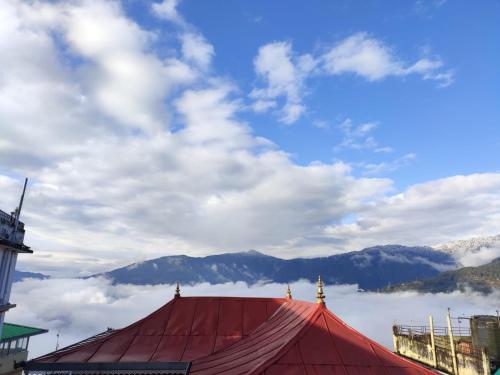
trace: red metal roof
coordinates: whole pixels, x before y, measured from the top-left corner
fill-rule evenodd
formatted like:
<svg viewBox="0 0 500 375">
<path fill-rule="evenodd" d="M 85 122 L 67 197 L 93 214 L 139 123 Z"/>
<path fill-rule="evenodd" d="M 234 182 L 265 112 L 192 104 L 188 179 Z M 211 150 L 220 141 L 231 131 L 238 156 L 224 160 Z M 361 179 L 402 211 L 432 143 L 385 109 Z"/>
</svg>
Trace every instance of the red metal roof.
<svg viewBox="0 0 500 375">
<path fill-rule="evenodd" d="M 348 326 L 323 305 L 294 300 L 259 298 L 181 297 L 173 300 L 144 319 L 125 328 L 81 343 L 36 359 L 35 362 L 143 362 L 192 361 L 190 372 L 194 375 L 236 374 L 347 375 L 369 374 L 374 375 L 398 375 L 435 374 L 430 371 L 398 356 Z"/>
<path fill-rule="evenodd" d="M 180 297 L 173 300 L 143 319 L 125 328 L 102 334 L 60 350 L 35 359 L 36 362 L 129 362 L 170 361 L 190 361 L 213 353 L 247 336 L 270 317 L 286 300 L 282 298 L 244 298 L 222 297 Z"/>
<path fill-rule="evenodd" d="M 301 375 L 313 374 L 318 375 L 356 375 L 360 374 L 381 375 L 398 375 L 435 374 L 430 371 L 398 356 L 351 328 L 322 305 L 299 301 L 289 301 L 270 319 L 245 338 L 231 346 L 209 356 L 195 360 L 192 364 L 190 374 L 201 375 L 265 374 L 270 375 L 286 374 Z"/>
</svg>

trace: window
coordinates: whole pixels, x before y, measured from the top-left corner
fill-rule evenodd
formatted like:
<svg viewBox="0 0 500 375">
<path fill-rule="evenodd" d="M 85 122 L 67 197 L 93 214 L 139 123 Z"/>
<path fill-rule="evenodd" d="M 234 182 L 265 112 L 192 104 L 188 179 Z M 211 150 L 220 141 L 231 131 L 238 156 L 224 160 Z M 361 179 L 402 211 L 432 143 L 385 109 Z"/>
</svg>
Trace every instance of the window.
<svg viewBox="0 0 500 375">
<path fill-rule="evenodd" d="M 26 350 L 28 345 L 28 339 L 29 338 L 26 337 L 22 338 L 21 348 L 22 350 Z"/>
</svg>

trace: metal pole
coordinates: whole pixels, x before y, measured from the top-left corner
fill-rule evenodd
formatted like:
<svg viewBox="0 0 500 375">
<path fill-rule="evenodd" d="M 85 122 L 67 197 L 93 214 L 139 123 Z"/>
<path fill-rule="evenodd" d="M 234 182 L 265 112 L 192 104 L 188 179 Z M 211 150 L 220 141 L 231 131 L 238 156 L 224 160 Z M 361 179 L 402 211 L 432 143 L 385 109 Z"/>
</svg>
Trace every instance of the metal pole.
<svg viewBox="0 0 500 375">
<path fill-rule="evenodd" d="M 453 337 L 452 327 L 451 320 L 450 310 L 448 307 L 447 321 L 448 327 L 448 331 L 450 342 L 451 352 L 453 364 L 453 374 L 458 375 L 458 371 L 457 360 L 455 349 L 455 345 Z"/>
<path fill-rule="evenodd" d="M 15 241 L 15 236 L 17 232 L 19 221 L 20 216 L 23 203 L 28 179 L 29 178 L 25 178 L 25 180 L 22 195 L 21 195 L 19 207 L 18 207 L 15 219 L 14 228 L 12 237 L 12 241 Z"/>
<path fill-rule="evenodd" d="M 431 314 L 429 317 L 430 330 L 431 346 L 432 350 L 432 354 L 433 364 L 436 369 L 437 367 L 437 359 L 435 342 L 434 331 L 434 327 L 433 318 Z"/>
</svg>

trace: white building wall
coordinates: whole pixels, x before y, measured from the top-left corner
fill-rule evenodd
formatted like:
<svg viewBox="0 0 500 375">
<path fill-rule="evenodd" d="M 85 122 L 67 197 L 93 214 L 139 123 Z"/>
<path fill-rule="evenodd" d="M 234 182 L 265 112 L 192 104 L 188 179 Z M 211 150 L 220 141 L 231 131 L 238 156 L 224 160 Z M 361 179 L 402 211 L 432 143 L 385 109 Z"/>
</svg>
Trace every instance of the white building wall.
<svg viewBox="0 0 500 375">
<path fill-rule="evenodd" d="M 17 252 L 4 247 L 0 247 L 0 305 L 4 305 L 9 303 L 10 296 L 13 277 L 17 260 Z M 4 320 L 5 312 L 0 312 L 0 336 L 1 336 L 3 325 Z"/>
</svg>

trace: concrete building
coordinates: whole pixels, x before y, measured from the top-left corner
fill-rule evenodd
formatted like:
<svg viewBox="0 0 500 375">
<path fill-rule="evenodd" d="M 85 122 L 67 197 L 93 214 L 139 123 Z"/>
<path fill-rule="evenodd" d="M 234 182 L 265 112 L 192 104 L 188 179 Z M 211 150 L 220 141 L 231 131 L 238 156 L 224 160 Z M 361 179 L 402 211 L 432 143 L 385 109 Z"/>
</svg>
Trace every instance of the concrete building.
<svg viewBox="0 0 500 375">
<path fill-rule="evenodd" d="M 10 303 L 10 295 L 16 264 L 18 254 L 34 252 L 24 244 L 24 233 L 25 235 L 24 223 L 20 221 L 20 216 L 27 183 L 26 178 L 19 206 L 10 214 L 0 210 L 0 374 L 14 374 L 23 371 L 16 365 L 27 360 L 29 339 L 32 336 L 47 332 L 46 330 L 14 324 L 4 323 L 5 313 L 10 309 L 17 305 Z"/>
<path fill-rule="evenodd" d="M 428 325 L 415 326 L 393 325 L 394 351 L 403 356 L 449 374 L 458 375 L 488 375 L 500 373 L 500 319 L 496 316 L 477 316 L 452 318 L 448 312 L 446 327 L 435 327 L 431 316 Z"/>
<path fill-rule="evenodd" d="M 28 348 L 30 337 L 48 332 L 47 330 L 31 327 L 8 323 L 4 323 L 2 333 L 0 340 L 0 374 L 14 374 L 21 373 L 22 369 L 17 365 L 27 360 L 28 356 Z"/>
</svg>

